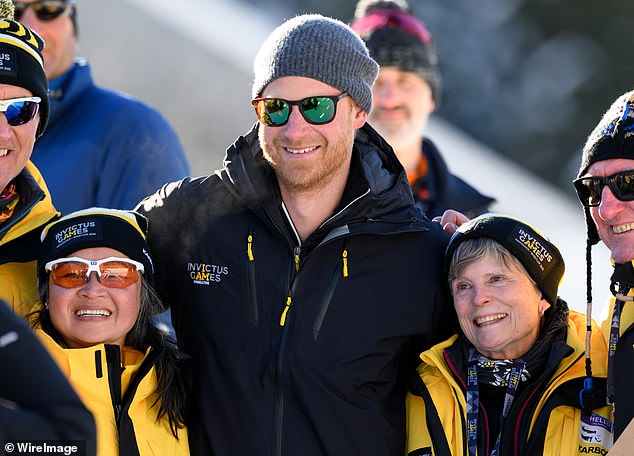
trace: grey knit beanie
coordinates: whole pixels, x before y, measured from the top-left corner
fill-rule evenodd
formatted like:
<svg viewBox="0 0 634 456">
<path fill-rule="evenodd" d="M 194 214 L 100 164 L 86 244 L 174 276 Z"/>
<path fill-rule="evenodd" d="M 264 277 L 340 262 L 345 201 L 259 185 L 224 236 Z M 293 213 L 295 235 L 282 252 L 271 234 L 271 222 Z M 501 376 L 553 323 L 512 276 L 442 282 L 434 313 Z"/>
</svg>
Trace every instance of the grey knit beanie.
<svg viewBox="0 0 634 456">
<path fill-rule="evenodd" d="M 315 79 L 349 94 L 362 109 L 370 113 L 372 105 L 372 86 L 378 76 L 378 64 L 371 58 L 363 41 L 343 22 L 319 15 L 312 14 L 298 16 L 287 21 L 274 30 L 264 42 L 254 60 L 254 79 L 252 89 L 252 98 L 258 97 L 269 83 L 278 78 L 288 76 L 300 76 Z"/>
</svg>

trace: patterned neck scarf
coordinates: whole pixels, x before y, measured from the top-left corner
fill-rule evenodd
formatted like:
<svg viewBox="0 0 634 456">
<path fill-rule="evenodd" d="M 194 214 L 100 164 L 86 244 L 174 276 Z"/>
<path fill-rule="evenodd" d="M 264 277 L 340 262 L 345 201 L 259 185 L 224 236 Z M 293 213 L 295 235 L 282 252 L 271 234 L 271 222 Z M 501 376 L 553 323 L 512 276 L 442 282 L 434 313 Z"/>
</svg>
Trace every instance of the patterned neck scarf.
<svg viewBox="0 0 634 456">
<path fill-rule="evenodd" d="M 467 378 L 467 436 L 469 456 L 476 456 L 477 450 L 478 423 L 479 411 L 479 382 L 505 389 L 505 396 L 501 420 L 506 420 L 520 383 L 531 377 L 526 368 L 526 363 L 523 359 L 509 360 L 491 360 L 479 354 L 473 347 L 469 352 Z M 499 456 L 502 426 L 491 452 L 491 456 Z"/>
<path fill-rule="evenodd" d="M 14 178 L 0 193 L 0 223 L 3 223 L 11 217 L 19 201 L 19 195 L 17 192 L 17 186 Z"/>
<path fill-rule="evenodd" d="M 476 365 L 478 380 L 479 383 L 497 387 L 506 387 L 511 379 L 514 365 L 516 364 L 514 360 L 507 359 L 503 360 L 492 360 L 481 355 L 477 359 L 477 365 Z M 530 374 L 524 365 L 524 369 L 520 372 L 521 376 L 520 381 L 524 382 L 530 378 Z"/>
</svg>

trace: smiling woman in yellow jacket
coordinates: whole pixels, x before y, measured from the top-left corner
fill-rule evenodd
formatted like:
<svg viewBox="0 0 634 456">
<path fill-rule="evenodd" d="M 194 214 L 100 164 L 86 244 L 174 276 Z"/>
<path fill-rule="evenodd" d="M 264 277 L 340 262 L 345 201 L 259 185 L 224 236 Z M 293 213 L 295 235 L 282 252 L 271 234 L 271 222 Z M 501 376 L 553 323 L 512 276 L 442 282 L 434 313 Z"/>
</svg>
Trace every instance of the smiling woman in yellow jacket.
<svg viewBox="0 0 634 456">
<path fill-rule="evenodd" d="M 435 455 L 452 456 L 485 456 L 606 454 L 612 443 L 612 408 L 607 406 L 605 397 L 607 346 L 596 324 L 592 323 L 592 377 L 587 375 L 584 359 L 586 326 L 585 316 L 569 311 L 565 302 L 557 297 L 557 290 L 564 271 L 563 259 L 557 248 L 533 228 L 518 220 L 500 215 L 486 214 L 461 226 L 452 238 L 447 249 L 446 263 L 454 304 L 460 325 L 460 333 L 422 353 L 422 362 L 411 384 L 412 393 L 407 400 L 407 454 L 411 456 Z"/>
<path fill-rule="evenodd" d="M 184 424 L 185 405 L 189 382 L 183 366 L 184 357 L 173 342 L 153 324 L 151 317 L 161 305 L 153 290 L 153 265 L 145 239 L 145 220 L 141 215 L 127 211 L 93 208 L 70 214 L 47 226 L 42 233 L 42 249 L 38 264 L 38 279 L 43 306 L 34 316 L 34 324 L 42 340 L 95 418 L 97 430 L 97 455 L 189 455 L 187 433 Z"/>
</svg>

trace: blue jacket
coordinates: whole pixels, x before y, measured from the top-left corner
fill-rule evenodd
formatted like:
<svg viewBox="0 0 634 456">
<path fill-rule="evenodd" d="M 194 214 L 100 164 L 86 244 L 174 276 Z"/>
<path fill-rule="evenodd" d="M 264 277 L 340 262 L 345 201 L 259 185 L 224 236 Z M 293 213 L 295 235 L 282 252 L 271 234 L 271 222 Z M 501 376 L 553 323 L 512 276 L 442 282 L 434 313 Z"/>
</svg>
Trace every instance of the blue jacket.
<svg viewBox="0 0 634 456">
<path fill-rule="evenodd" d="M 65 213 L 93 206 L 97 206 L 126 209 L 131 208 L 144 197 L 154 192 L 164 183 L 179 179 L 189 174 L 189 165 L 176 134 L 158 111 L 126 95 L 97 87 L 93 82 L 89 64 L 83 60 L 77 60 L 71 68 L 62 78 L 61 86 L 51 92 L 51 111 L 48 125 L 44 134 L 36 142 L 32 156 L 32 160 L 44 176 L 56 208 Z"/>
</svg>

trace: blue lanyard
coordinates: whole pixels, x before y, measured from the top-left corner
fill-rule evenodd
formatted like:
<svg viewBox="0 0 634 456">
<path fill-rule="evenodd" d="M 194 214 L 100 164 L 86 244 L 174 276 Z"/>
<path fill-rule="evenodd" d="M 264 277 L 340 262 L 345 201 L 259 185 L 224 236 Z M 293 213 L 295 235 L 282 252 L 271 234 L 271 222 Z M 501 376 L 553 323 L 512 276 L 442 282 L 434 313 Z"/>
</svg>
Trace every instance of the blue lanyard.
<svg viewBox="0 0 634 456">
<path fill-rule="evenodd" d="M 467 409 L 467 437 L 469 456 L 476 456 L 477 452 L 479 405 L 479 390 L 477 369 L 477 365 L 480 357 L 474 348 L 469 351 L 467 378 L 467 399 L 466 403 Z M 506 389 L 502 414 L 502 424 L 507 417 L 521 380 L 521 376 L 526 364 L 523 360 L 517 359 L 513 363 L 506 386 Z M 491 452 L 490 456 L 499 456 L 502 430 L 502 426 L 501 427 L 494 446 Z"/>
</svg>

